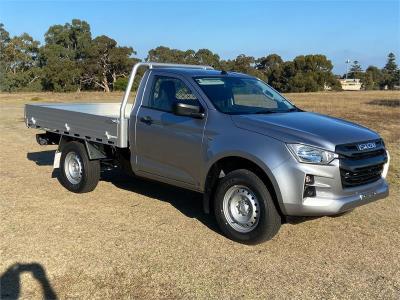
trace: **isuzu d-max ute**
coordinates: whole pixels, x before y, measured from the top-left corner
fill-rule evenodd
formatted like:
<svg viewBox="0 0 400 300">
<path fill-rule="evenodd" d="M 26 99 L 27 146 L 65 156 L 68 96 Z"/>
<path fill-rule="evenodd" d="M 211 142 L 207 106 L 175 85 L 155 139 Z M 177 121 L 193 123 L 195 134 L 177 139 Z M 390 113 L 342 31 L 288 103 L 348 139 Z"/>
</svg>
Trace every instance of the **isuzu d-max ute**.
<svg viewBox="0 0 400 300">
<path fill-rule="evenodd" d="M 336 118 L 301 110 L 261 80 L 244 74 L 214 70 L 212 67 L 153 63 L 138 63 L 133 68 L 122 103 L 86 104 L 27 104 L 25 108 L 26 126 L 46 131 L 37 135 L 38 144 L 58 144 L 53 166 L 60 169 L 58 177 L 61 184 L 71 192 L 83 193 L 92 191 L 98 183 L 102 166 L 119 165 L 134 175 L 204 193 L 203 201 L 205 213 L 214 213 L 221 230 L 228 237 L 241 243 L 255 243 L 271 239 L 278 231 L 285 216 L 319 216 L 340 214 L 389 195 L 385 178 L 388 171 L 389 155 L 381 138 L 376 132 L 362 126 Z M 139 67 L 146 67 L 133 104 L 128 103 L 133 82 Z"/>
</svg>

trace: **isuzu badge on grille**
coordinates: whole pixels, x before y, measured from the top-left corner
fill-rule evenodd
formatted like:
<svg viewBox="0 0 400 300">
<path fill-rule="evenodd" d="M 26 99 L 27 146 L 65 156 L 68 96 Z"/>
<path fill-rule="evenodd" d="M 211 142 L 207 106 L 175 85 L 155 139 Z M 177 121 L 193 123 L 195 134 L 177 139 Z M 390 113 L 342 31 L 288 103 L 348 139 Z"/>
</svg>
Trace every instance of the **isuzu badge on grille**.
<svg viewBox="0 0 400 300">
<path fill-rule="evenodd" d="M 365 150 L 372 149 L 376 148 L 376 146 L 375 142 L 371 142 L 369 143 L 359 144 L 357 145 L 358 149 L 358 150 L 362 151 Z"/>
</svg>

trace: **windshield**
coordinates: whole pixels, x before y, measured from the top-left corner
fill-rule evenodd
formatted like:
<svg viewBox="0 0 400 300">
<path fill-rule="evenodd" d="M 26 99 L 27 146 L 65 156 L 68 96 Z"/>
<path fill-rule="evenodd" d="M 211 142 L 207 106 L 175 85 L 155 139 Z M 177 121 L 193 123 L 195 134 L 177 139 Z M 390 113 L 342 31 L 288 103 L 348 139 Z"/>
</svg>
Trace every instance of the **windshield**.
<svg viewBox="0 0 400 300">
<path fill-rule="evenodd" d="M 244 78 L 224 76 L 220 76 L 218 77 L 198 77 L 194 78 L 197 83 L 219 111 L 228 114 L 256 114 L 293 111 L 297 110 L 295 107 L 276 91 L 262 81 L 254 78 Z"/>
</svg>

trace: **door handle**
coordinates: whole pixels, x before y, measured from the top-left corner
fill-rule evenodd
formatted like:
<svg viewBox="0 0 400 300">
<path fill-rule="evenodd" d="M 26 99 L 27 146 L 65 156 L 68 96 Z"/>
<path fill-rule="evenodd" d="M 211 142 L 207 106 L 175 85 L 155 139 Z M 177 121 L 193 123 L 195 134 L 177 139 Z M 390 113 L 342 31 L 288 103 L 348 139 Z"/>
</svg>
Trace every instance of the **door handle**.
<svg viewBox="0 0 400 300">
<path fill-rule="evenodd" d="M 146 117 L 142 117 L 141 116 L 140 121 L 148 125 L 151 125 L 153 123 L 153 119 L 149 116 L 144 116 Z"/>
</svg>

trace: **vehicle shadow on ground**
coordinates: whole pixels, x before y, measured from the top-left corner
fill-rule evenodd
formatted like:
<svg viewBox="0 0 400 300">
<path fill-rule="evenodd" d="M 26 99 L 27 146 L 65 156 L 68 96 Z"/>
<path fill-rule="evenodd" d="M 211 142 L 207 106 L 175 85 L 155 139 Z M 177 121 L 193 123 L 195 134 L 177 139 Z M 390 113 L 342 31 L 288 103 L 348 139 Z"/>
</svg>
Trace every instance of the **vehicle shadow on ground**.
<svg viewBox="0 0 400 300">
<path fill-rule="evenodd" d="M 101 180 L 109 182 L 121 189 L 127 190 L 139 194 L 161 201 L 169 203 L 186 216 L 190 218 L 195 218 L 214 231 L 220 233 L 215 219 L 212 214 L 208 215 L 204 213 L 202 203 L 202 195 L 198 193 L 176 187 L 161 183 L 144 179 L 129 176 L 119 169 L 115 169 L 110 171 L 103 171 L 101 175 Z M 39 166 L 47 166 L 53 164 L 55 150 L 47 150 L 49 151 L 33 152 L 27 154 L 28 159 L 35 162 Z M 282 223 L 285 224 L 295 225 L 320 218 L 321 217 L 290 217 L 283 218 Z M 56 177 L 58 170 L 54 169 L 52 174 L 52 178 Z"/>
<path fill-rule="evenodd" d="M 306 217 L 304 216 L 299 217 L 295 216 L 286 216 L 282 222 L 285 224 L 295 225 L 310 221 L 315 220 L 321 218 L 321 216 Z"/>
<path fill-rule="evenodd" d="M 220 233 L 216 222 L 212 214 L 208 215 L 204 213 L 202 203 L 202 195 L 198 193 L 160 183 L 139 178 L 129 176 L 119 169 L 113 169 L 115 170 L 102 171 L 101 180 L 109 182 L 119 188 L 139 194 L 161 201 L 169 203 L 187 217 L 197 219 L 209 228 L 219 233 Z M 50 151 L 32 152 L 27 154 L 27 159 L 34 162 L 39 166 L 51 166 L 53 162 L 55 150 L 48 150 Z M 56 177 L 58 171 L 53 169 L 52 178 Z"/>
<path fill-rule="evenodd" d="M 31 161 L 33 161 L 39 166 L 45 166 L 52 165 L 53 163 L 54 158 L 55 150 L 47 150 L 49 151 L 33 152 L 27 153 L 27 159 Z"/>
<path fill-rule="evenodd" d="M 127 176 L 123 171 L 117 169 L 115 170 L 109 171 L 102 173 L 102 180 L 109 182 L 119 188 L 126 190 L 152 198 L 156 200 L 170 203 L 175 208 L 187 217 L 197 219 L 207 227 L 215 232 L 220 233 L 215 219 L 212 214 L 206 214 L 203 210 L 202 194 L 165 184 L 136 177 Z"/>
<path fill-rule="evenodd" d="M 102 180 L 110 182 L 119 188 L 127 190 L 161 201 L 168 202 L 188 217 L 197 219 L 209 228 L 221 234 L 215 219 L 212 214 L 209 215 L 204 213 L 202 199 L 203 201 L 202 194 L 161 183 L 135 177 L 131 177 L 127 175 L 122 171 L 115 170 L 102 173 Z M 295 225 L 321 218 L 320 216 L 308 217 L 303 217 L 287 216 L 282 218 L 282 224 L 286 224 Z"/>
<path fill-rule="evenodd" d="M 22 273 L 31 273 L 32 277 L 38 281 L 41 286 L 43 294 L 42 298 L 47 300 L 54 299 L 58 299 L 57 295 L 51 285 L 47 277 L 45 270 L 41 264 L 37 263 L 33 263 L 23 264 L 17 263 L 10 266 L 0 277 L 0 299 L 17 299 L 20 297 L 21 289 L 21 285 L 20 278 Z"/>
</svg>

